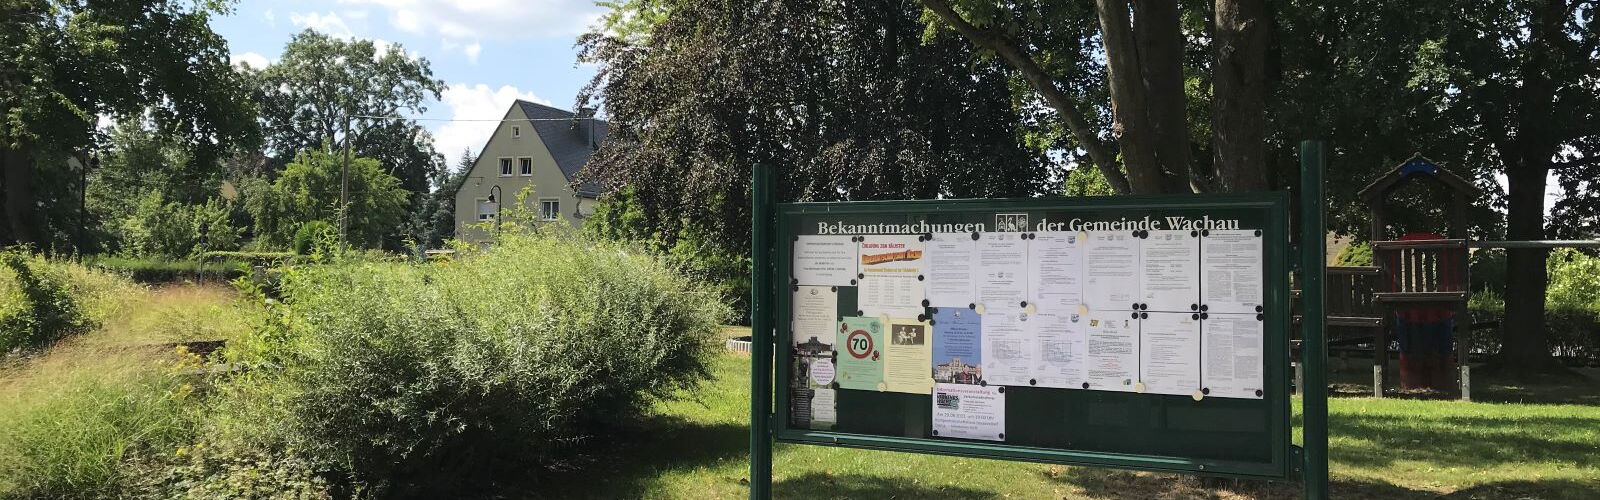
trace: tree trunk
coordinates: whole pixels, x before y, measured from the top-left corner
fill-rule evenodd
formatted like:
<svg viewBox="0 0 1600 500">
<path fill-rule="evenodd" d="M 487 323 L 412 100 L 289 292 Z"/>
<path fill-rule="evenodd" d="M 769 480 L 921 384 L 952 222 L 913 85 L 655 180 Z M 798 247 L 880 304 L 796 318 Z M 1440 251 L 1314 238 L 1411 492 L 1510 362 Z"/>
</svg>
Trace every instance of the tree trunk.
<svg viewBox="0 0 1600 500">
<path fill-rule="evenodd" d="M 1558 130 L 1550 130 L 1554 111 L 1554 87 L 1549 71 L 1555 64 L 1567 9 L 1564 0 L 1543 0 L 1531 6 L 1528 44 L 1520 70 L 1524 82 L 1515 102 L 1516 134 L 1511 143 L 1513 151 L 1505 160 L 1508 189 L 1507 206 L 1507 237 L 1511 240 L 1539 240 L 1544 238 L 1544 199 L 1547 175 L 1552 159 L 1559 147 Z M 1502 343 L 1502 353 L 1506 367 L 1514 373 L 1525 374 L 1555 368 L 1547 340 L 1545 317 L 1546 290 L 1548 283 L 1545 249 L 1509 249 L 1507 258 L 1506 314 Z"/>
<path fill-rule="evenodd" d="M 1055 81 L 1018 43 L 998 33 L 979 28 L 956 13 L 951 5 L 944 0 L 922 0 L 922 4 L 963 35 L 977 45 L 993 51 L 1019 72 L 1059 115 L 1079 145 L 1084 150 L 1115 192 L 1122 194 L 1138 191 L 1130 185 L 1129 177 L 1123 173 L 1110 147 L 1101 140 L 1074 98 L 1058 87 Z"/>
<path fill-rule="evenodd" d="M 1265 191 L 1271 189 L 1265 155 L 1265 99 L 1264 95 L 1265 59 L 1269 28 L 1263 0 L 1215 0 L 1213 51 L 1213 159 L 1222 189 L 1226 191 Z"/>
<path fill-rule="evenodd" d="M 1128 0 L 1097 0 L 1096 4 L 1107 60 L 1113 120 L 1113 135 L 1118 138 L 1132 191 L 1136 193 L 1186 192 L 1189 188 L 1177 179 L 1188 172 L 1188 142 L 1184 106 L 1183 82 L 1181 62 L 1182 42 L 1176 3 L 1172 0 L 1151 0 L 1131 9 Z"/>
<path fill-rule="evenodd" d="M 0 146 L 0 162 L 3 162 L 3 167 L 5 199 L 4 205 L 7 223 L 10 230 L 7 244 L 38 244 L 37 227 L 37 209 L 32 187 L 33 172 L 31 158 L 25 150 Z"/>
</svg>

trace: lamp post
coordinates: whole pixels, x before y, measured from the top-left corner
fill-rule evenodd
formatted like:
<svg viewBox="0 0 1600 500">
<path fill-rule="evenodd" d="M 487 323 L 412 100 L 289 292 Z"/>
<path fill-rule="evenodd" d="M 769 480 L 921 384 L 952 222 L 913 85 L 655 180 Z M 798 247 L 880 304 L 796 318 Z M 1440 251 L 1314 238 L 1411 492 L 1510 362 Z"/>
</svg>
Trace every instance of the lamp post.
<svg viewBox="0 0 1600 500">
<path fill-rule="evenodd" d="M 495 221 L 494 228 L 497 233 L 500 226 L 501 220 L 501 208 L 498 199 L 501 189 L 497 183 L 490 188 L 490 193 L 487 200 L 492 204 L 494 204 L 495 212 Z"/>
</svg>

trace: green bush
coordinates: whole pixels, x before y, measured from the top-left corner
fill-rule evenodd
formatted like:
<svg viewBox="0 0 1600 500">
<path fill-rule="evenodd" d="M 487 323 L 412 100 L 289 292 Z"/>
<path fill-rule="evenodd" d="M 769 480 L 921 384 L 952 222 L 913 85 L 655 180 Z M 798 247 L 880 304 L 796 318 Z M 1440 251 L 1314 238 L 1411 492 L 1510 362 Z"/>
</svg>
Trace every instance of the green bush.
<svg viewBox="0 0 1600 500">
<path fill-rule="evenodd" d="M 318 220 L 313 220 L 300 225 L 296 230 L 293 237 L 292 246 L 294 253 L 301 255 L 309 255 L 327 246 L 326 242 L 336 238 L 335 228 L 329 222 Z"/>
<path fill-rule="evenodd" d="M 567 456 L 610 424 L 644 411 L 652 402 L 705 379 L 716 330 L 728 311 L 710 291 L 650 257 L 609 244 L 596 244 L 550 232 L 532 234 L 509 229 L 491 249 L 438 265 L 364 261 L 292 269 L 283 277 L 278 315 L 252 337 L 229 347 L 234 361 L 283 367 L 272 375 L 253 374 L 238 381 L 266 392 L 234 391 L 240 407 L 270 407 L 289 424 L 274 424 L 275 418 L 259 418 L 263 442 L 283 441 L 282 447 L 305 450 L 320 464 L 348 471 L 354 481 L 394 495 L 453 495 L 488 483 L 493 474 L 510 472 L 526 477 L 536 467 Z"/>
<path fill-rule="evenodd" d="M 231 208 L 223 202 L 213 199 L 201 204 L 188 205 L 175 202 L 165 202 L 160 192 L 152 191 L 139 199 L 130 215 L 120 223 L 118 229 L 122 236 L 124 252 L 132 255 L 182 258 L 210 250 L 233 250 L 239 247 L 243 229 L 233 224 L 231 218 Z"/>
<path fill-rule="evenodd" d="M 1341 250 L 1335 257 L 1335 266 L 1373 266 L 1374 262 L 1371 244 L 1367 242 L 1353 242 Z"/>
<path fill-rule="evenodd" d="M 64 267 L 53 265 L 41 257 L 14 250 L 0 253 L 0 265 L 9 270 L 2 278 L 13 282 L 3 287 L 7 292 L 4 298 L 8 303 L 0 307 L 6 314 L 0 325 L 0 354 L 44 347 L 67 335 L 80 332 L 92 325 L 92 320 L 83 311 L 70 282 L 70 276 Z"/>
<path fill-rule="evenodd" d="M 204 281 L 208 280 L 229 281 L 248 275 L 251 263 L 245 260 L 224 259 L 190 260 L 170 260 L 159 258 L 138 258 L 107 256 L 99 256 L 87 259 L 88 266 L 105 271 L 123 275 L 138 283 L 158 284 L 188 281 Z"/>
</svg>

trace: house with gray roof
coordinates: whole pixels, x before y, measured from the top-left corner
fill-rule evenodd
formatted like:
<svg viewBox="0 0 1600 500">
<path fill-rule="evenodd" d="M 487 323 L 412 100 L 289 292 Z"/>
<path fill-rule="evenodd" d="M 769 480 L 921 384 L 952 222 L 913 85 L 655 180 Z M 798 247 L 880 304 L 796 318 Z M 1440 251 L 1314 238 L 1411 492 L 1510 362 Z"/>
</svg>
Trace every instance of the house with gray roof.
<svg viewBox="0 0 1600 500">
<path fill-rule="evenodd" d="M 491 136 L 456 194 L 456 237 L 468 241 L 481 241 L 485 236 L 481 223 L 498 221 L 503 209 L 510 209 L 523 189 L 531 185 L 532 193 L 523 201 L 541 222 L 564 221 L 574 227 L 581 227 L 584 219 L 591 213 L 598 190 L 592 185 L 574 185 L 574 178 L 608 134 L 607 122 L 593 117 L 593 109 L 583 109 L 576 113 L 519 99 L 511 106 Z"/>
</svg>

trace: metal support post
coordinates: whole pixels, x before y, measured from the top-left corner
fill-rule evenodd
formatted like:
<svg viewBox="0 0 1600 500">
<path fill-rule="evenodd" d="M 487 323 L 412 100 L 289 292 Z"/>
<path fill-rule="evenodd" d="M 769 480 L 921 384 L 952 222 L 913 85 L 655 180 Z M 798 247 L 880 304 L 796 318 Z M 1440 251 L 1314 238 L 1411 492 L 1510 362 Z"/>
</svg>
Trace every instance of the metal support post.
<svg viewBox="0 0 1600 500">
<path fill-rule="evenodd" d="M 1301 175 L 1300 226 L 1303 318 L 1302 323 L 1302 362 L 1305 385 L 1303 401 L 1304 473 L 1304 491 L 1306 499 L 1323 500 L 1328 499 L 1327 434 L 1327 385 L 1326 381 L 1327 347 L 1325 335 L 1325 258 L 1324 193 L 1323 176 L 1326 161 L 1325 142 L 1309 139 L 1300 144 Z"/>
<path fill-rule="evenodd" d="M 751 338 L 752 375 L 751 380 L 749 498 L 753 500 L 771 499 L 773 438 L 769 428 L 772 398 L 773 331 L 771 270 L 773 214 L 773 187 L 771 175 L 767 166 L 755 165 L 752 171 L 751 199 L 752 205 L 751 253 L 752 257 Z"/>
</svg>

